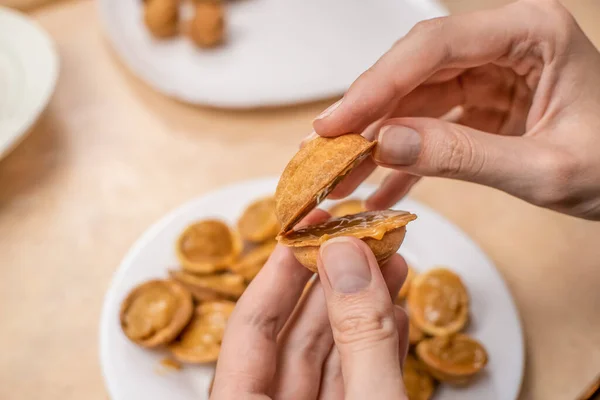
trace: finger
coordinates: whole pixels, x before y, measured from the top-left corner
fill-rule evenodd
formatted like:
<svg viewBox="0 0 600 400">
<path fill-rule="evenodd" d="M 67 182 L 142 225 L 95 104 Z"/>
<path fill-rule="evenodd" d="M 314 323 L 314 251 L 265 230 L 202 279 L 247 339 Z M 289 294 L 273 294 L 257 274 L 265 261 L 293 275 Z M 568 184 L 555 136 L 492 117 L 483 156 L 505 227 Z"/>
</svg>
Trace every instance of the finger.
<svg viewBox="0 0 600 400">
<path fill-rule="evenodd" d="M 421 118 L 405 118 L 388 121 L 387 125 L 382 128 L 374 155 L 375 161 L 380 165 L 401 170 L 410 174 L 425 176 L 439 176 L 463 180 L 491 186 L 534 202 L 540 188 L 539 181 L 548 178 L 548 168 L 555 150 L 539 141 L 526 137 L 509 137 L 491 134 L 460 125 L 433 119 Z"/>
<path fill-rule="evenodd" d="M 266 393 L 275 373 L 276 363 L 276 338 L 293 310 L 311 273 L 300 265 L 289 248 L 278 245 L 263 268 L 248 287 L 238 302 L 228 322 L 216 370 L 213 391 L 218 398 Z"/>
<path fill-rule="evenodd" d="M 377 166 L 371 157 L 369 157 L 364 160 L 345 177 L 334 189 L 327 197 L 331 199 L 339 199 L 347 197 L 355 191 L 360 185 L 365 180 L 373 173 Z"/>
<path fill-rule="evenodd" d="M 394 254 L 380 269 L 393 303 L 407 276 L 408 272 L 408 267 L 406 262 L 403 257 L 398 254 Z"/>
<path fill-rule="evenodd" d="M 398 383 L 402 378 L 398 349 L 399 343 L 393 304 L 380 269 L 373 254 L 365 243 L 355 238 L 347 237 L 339 237 L 326 242 L 321 246 L 318 267 L 327 303 L 329 317 L 336 345 L 340 354 L 346 399 L 382 398 L 401 398 L 403 393 L 402 388 Z M 371 378 L 377 376 L 377 381 Z"/>
<path fill-rule="evenodd" d="M 465 96 L 463 88 L 458 79 L 455 78 L 448 81 L 432 84 L 426 84 L 419 86 L 400 100 L 397 107 L 392 114 L 393 117 L 431 117 L 436 118 L 445 114 L 453 108 L 465 103 Z"/>
<path fill-rule="evenodd" d="M 522 55 L 524 46 L 532 46 L 532 31 L 539 27 L 530 21 L 540 21 L 539 9 L 532 6 L 517 4 L 510 4 L 496 10 L 488 10 L 467 14 L 433 19 L 417 24 L 405 37 L 400 40 L 368 70 L 357 79 L 337 106 L 320 115 L 313 123 L 314 130 L 323 136 L 335 136 L 350 132 L 360 132 L 369 124 L 394 108 L 399 100 L 441 70 L 467 68 L 487 64 L 501 58 L 506 59 L 516 47 Z M 514 62 L 520 62 L 515 56 Z M 505 26 L 512 26 L 509 31 Z"/>
<path fill-rule="evenodd" d="M 399 347 L 398 349 L 401 366 L 403 366 L 409 349 L 409 318 L 407 313 L 402 307 L 398 305 L 394 305 L 394 315 L 396 322 L 398 331 L 399 339 Z"/>
<path fill-rule="evenodd" d="M 344 382 L 342 373 L 340 356 L 336 346 L 333 346 L 323 367 L 322 376 L 318 398 L 320 400 L 344 400 Z"/>
<path fill-rule="evenodd" d="M 315 281 L 304 298 L 296 308 L 286 327 L 279 338 L 277 370 L 276 378 L 273 385 L 272 398 L 277 399 L 315 399 L 319 391 L 319 385 L 321 374 L 320 366 L 324 364 L 326 358 L 333 344 L 333 338 L 329 324 L 324 294 L 320 281 Z"/>
<path fill-rule="evenodd" d="M 323 367 L 322 377 L 320 390 L 318 400 L 337 400 L 344 399 L 344 382 L 342 373 L 340 356 L 336 346 L 333 346 Z M 408 328 L 408 316 L 404 309 L 396 305 L 394 308 L 394 314 L 396 321 L 399 337 L 398 355 L 402 366 L 409 350 Z"/>
<path fill-rule="evenodd" d="M 321 282 L 316 281 L 296 308 L 279 337 L 278 366 L 272 397 L 278 399 L 315 399 L 319 392 L 319 385 L 314 383 L 321 381 L 321 366 L 325 363 L 333 344 L 333 337 L 327 311 L 326 302 Z M 407 275 L 408 268 L 403 258 L 396 254 L 382 268 L 382 273 L 391 297 L 395 298 Z"/>
<path fill-rule="evenodd" d="M 486 132 L 493 133 L 499 132 L 503 123 L 507 116 L 506 112 L 501 111 L 494 109 L 470 108 L 464 110 L 464 112 L 459 122 L 461 124 L 477 130 L 481 130 Z"/>
<path fill-rule="evenodd" d="M 386 177 L 379 187 L 366 201 L 366 209 L 373 210 L 387 209 L 393 206 L 406 195 L 411 188 L 420 180 L 419 176 L 414 175 L 401 171 L 391 171 Z"/>
</svg>

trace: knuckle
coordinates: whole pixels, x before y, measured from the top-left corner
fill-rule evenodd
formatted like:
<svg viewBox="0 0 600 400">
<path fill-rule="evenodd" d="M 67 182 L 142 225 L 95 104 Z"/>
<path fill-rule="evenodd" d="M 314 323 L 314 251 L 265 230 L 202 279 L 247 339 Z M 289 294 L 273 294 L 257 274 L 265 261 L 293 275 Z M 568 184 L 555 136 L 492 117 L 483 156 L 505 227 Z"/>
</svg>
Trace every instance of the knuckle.
<svg viewBox="0 0 600 400">
<path fill-rule="evenodd" d="M 269 340 L 275 340 L 282 322 L 280 316 L 263 310 L 255 309 L 241 316 L 244 325 L 252 327 L 252 329 L 258 332 Z"/>
<path fill-rule="evenodd" d="M 548 154 L 546 153 L 538 157 L 535 161 L 539 168 L 538 175 L 543 176 L 543 185 L 538 185 L 532 195 L 531 202 L 537 205 L 548 208 L 560 208 L 572 202 L 573 193 L 570 189 L 571 182 L 577 175 L 580 168 L 576 158 L 566 153 L 555 152 Z"/>
<path fill-rule="evenodd" d="M 577 24 L 575 19 L 565 6 L 558 0 L 523 0 L 531 7 L 531 11 L 536 15 L 540 16 L 539 21 L 542 22 L 546 32 L 549 37 L 553 37 L 558 45 L 567 44 L 573 39 L 573 33 L 577 31 Z"/>
<path fill-rule="evenodd" d="M 293 340 L 290 345 L 294 350 L 295 353 L 299 354 L 302 359 L 304 365 L 314 365 L 323 361 L 324 357 L 328 352 L 331 345 L 331 331 L 327 326 L 327 331 L 320 326 L 309 329 L 309 330 L 302 336 Z"/>
<path fill-rule="evenodd" d="M 355 304 L 346 310 L 342 318 L 337 319 L 333 325 L 334 335 L 337 343 L 348 345 L 353 345 L 368 346 L 397 336 L 397 328 L 391 304 L 387 306 L 375 305 Z"/>
<path fill-rule="evenodd" d="M 414 25 L 412 29 L 409 31 L 409 35 L 415 35 L 430 34 L 438 32 L 443 29 L 444 26 L 448 17 L 439 17 L 421 21 Z"/>
<path fill-rule="evenodd" d="M 434 148 L 432 154 L 434 154 L 433 165 L 434 169 L 439 175 L 447 177 L 455 177 L 468 175 L 473 176 L 479 173 L 482 167 L 482 161 L 477 161 L 477 150 L 474 143 L 467 134 L 458 129 L 451 129 L 440 136 L 440 142 Z"/>
</svg>

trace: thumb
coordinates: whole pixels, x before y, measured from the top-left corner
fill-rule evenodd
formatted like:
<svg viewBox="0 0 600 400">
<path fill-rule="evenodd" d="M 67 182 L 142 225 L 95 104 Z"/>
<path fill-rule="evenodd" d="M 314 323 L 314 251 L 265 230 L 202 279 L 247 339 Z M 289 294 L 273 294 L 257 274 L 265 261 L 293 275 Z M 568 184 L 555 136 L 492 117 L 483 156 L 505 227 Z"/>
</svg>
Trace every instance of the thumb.
<svg viewBox="0 0 600 400">
<path fill-rule="evenodd" d="M 341 237 L 327 241 L 321 248 L 318 265 L 321 282 L 325 293 L 330 321 L 336 346 L 340 356 L 346 399 L 364 399 L 368 398 L 387 399 L 404 399 L 399 350 L 399 337 L 394 308 L 388 289 L 374 255 L 365 243 L 355 238 Z"/>
<path fill-rule="evenodd" d="M 415 175 L 448 177 L 482 184 L 494 187 L 533 202 L 541 179 L 547 176 L 545 168 L 552 159 L 552 150 L 541 142 L 529 137 L 495 135 L 457 124 L 430 118 L 402 118 L 388 120 L 380 130 L 374 159 L 380 165 L 402 170 Z"/>
</svg>

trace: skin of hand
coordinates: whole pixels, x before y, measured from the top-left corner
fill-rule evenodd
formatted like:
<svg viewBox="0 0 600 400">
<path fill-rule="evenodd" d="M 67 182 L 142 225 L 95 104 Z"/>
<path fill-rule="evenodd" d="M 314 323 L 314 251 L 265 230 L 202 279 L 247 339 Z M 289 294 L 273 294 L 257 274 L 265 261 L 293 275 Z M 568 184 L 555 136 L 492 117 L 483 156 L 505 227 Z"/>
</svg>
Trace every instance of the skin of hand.
<svg viewBox="0 0 600 400">
<path fill-rule="evenodd" d="M 369 247 L 358 239 L 342 237 L 328 241 L 322 246 L 318 263 L 319 275 L 303 296 L 303 290 L 313 274 L 298 263 L 289 248 L 278 245 L 268 261 L 243 294 L 228 322 L 216 370 L 211 399 L 293 399 L 297 400 L 362 399 L 370 398 L 407 400 L 404 389 L 401 370 L 408 348 L 408 319 L 406 313 L 392 302 L 407 276 L 407 265 L 399 255 L 395 255 L 380 269 Z M 326 212 L 317 209 L 306 218 L 314 223 L 327 217 Z"/>
<path fill-rule="evenodd" d="M 353 83 L 344 98 L 323 112 L 313 123 L 315 132 L 326 138 L 356 131 L 379 142 L 373 157 L 353 172 L 333 193 L 337 197 L 348 196 L 378 165 L 393 169 L 367 203 L 368 209 L 388 208 L 401 198 L 421 176 L 438 176 L 469 181 L 494 187 L 537 205 L 587 219 L 600 220 L 600 54 L 585 35 L 569 12 L 556 0 L 521 0 L 498 9 L 434 19 L 419 23 Z"/>
</svg>

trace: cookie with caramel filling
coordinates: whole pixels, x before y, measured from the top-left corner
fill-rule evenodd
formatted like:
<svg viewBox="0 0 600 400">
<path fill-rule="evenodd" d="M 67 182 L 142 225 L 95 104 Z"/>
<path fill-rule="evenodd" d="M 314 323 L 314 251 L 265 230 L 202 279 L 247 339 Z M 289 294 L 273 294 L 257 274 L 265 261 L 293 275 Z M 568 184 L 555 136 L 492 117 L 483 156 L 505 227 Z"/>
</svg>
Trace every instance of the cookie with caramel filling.
<svg viewBox="0 0 600 400">
<path fill-rule="evenodd" d="M 313 272 L 317 271 L 316 263 L 319 248 L 326 240 L 340 236 L 353 236 L 363 240 L 372 250 L 380 264 L 386 261 L 400 246 L 405 236 L 405 225 L 417 217 L 407 212 L 390 210 L 365 212 L 335 218 L 322 223 L 303 227 L 293 231 L 294 226 L 323 200 L 348 173 L 370 154 L 376 143 L 368 141 L 358 134 L 348 134 L 333 138 L 325 138 L 319 137 L 307 143 L 290 161 L 281 176 L 275 193 L 276 213 L 281 225 L 281 231 L 277 237 L 278 241 L 284 245 L 292 248 L 297 260 Z"/>
<path fill-rule="evenodd" d="M 227 321 L 235 306 L 235 303 L 228 301 L 217 301 L 213 302 L 207 302 L 196 307 L 192 320 L 177 339 L 168 347 L 173 357 L 182 362 L 189 363 L 207 363 L 216 361 L 218 357 Z"/>
<path fill-rule="evenodd" d="M 185 270 L 193 273 L 204 274 L 208 274 L 223 270 L 236 261 L 242 249 L 242 241 L 237 232 L 229 228 L 227 224 L 222 221 L 214 219 L 207 219 L 195 223 L 187 227 L 180 236 L 176 244 L 176 252 L 179 260 Z"/>
<path fill-rule="evenodd" d="M 432 396 L 435 388 L 433 379 L 426 369 L 411 355 L 409 354 L 406 358 L 403 370 L 403 379 L 408 400 L 429 400 Z"/>
<path fill-rule="evenodd" d="M 193 304 L 191 295 L 187 289 L 178 283 L 170 280 L 151 280 L 133 289 L 122 303 L 120 313 L 120 323 L 123 331 L 128 338 L 141 346 L 151 348 L 166 344 L 175 339 L 188 323 L 193 313 Z"/>
<path fill-rule="evenodd" d="M 270 240 L 252 249 L 245 254 L 234 264 L 230 268 L 232 271 L 240 275 L 249 283 L 258 273 L 262 268 L 278 243 L 274 240 Z"/>
<path fill-rule="evenodd" d="M 337 203 L 329 208 L 328 212 L 334 217 L 341 217 L 354 214 L 360 213 L 366 211 L 363 200 L 353 199 L 348 199 Z"/>
<path fill-rule="evenodd" d="M 287 232 L 322 201 L 349 172 L 370 154 L 376 143 L 370 142 L 358 134 L 348 134 L 333 138 L 325 138 L 319 137 L 307 143 L 290 161 L 281 175 L 275 194 L 276 208 L 276 213 L 281 225 L 281 229 L 283 233 Z"/>
<path fill-rule="evenodd" d="M 448 269 L 444 268 L 435 268 L 414 277 L 408 296 L 407 302 L 411 318 L 417 327 L 430 335 L 437 336 L 453 334 L 463 329 L 468 322 L 469 304 L 469 299 L 467 291 L 460 277 Z"/>
<path fill-rule="evenodd" d="M 416 348 L 417 355 L 421 361 L 427 368 L 432 375 L 438 380 L 459 386 L 465 385 L 487 365 L 488 357 L 485 347 L 476 340 L 464 334 L 454 334 L 456 335 L 441 336 L 425 340 L 419 343 Z"/>
<path fill-rule="evenodd" d="M 171 270 L 169 273 L 172 279 L 177 281 L 184 285 L 191 293 L 194 298 L 198 301 L 207 301 L 223 299 L 224 300 L 237 300 L 242 294 L 246 287 L 244 278 L 240 275 L 235 273 L 229 272 L 211 275 L 196 275 L 183 271 Z"/>
<path fill-rule="evenodd" d="M 272 196 L 267 198 L 259 199 L 248 206 L 238 221 L 238 230 L 242 238 L 250 242 L 257 243 L 263 242 L 270 239 L 274 239 L 279 231 L 280 226 L 275 211 L 275 201 Z"/>
<path fill-rule="evenodd" d="M 384 210 L 382 211 L 372 211 L 331 219 L 319 224 L 307 226 L 290 232 L 280 237 L 279 242 L 286 246 L 291 247 L 298 261 L 313 272 L 317 272 L 317 262 L 319 247 L 326 241 L 333 238 L 343 236 L 352 236 L 363 240 L 373 252 L 378 262 L 382 264 L 398 250 L 404 238 L 406 230 L 405 225 L 417 217 L 405 211 Z"/>
</svg>

